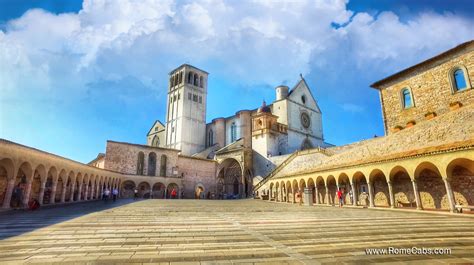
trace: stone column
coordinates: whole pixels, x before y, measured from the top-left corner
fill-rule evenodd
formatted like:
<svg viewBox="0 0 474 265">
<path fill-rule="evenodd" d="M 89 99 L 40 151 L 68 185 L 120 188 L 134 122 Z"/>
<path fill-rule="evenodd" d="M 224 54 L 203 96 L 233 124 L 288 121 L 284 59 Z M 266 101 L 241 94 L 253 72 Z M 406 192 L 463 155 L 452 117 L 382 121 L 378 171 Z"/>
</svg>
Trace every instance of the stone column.
<svg viewBox="0 0 474 265">
<path fill-rule="evenodd" d="M 390 206 L 391 208 L 395 208 L 395 202 L 393 190 L 392 183 L 393 182 L 389 181 L 387 182 L 389 191 Z"/>
<path fill-rule="evenodd" d="M 63 186 L 61 194 L 61 198 L 60 201 L 61 203 L 65 203 L 66 191 L 67 187 L 66 183 L 67 184 L 66 182 L 62 182 L 64 183 Z"/>
<path fill-rule="evenodd" d="M 70 184 L 71 185 L 70 190 L 69 202 L 73 202 L 74 194 L 75 184 L 76 183 L 72 181 Z"/>
<path fill-rule="evenodd" d="M 374 197 L 372 183 L 370 182 L 366 183 L 368 184 L 369 198 L 369 207 L 374 207 Z"/>
<path fill-rule="evenodd" d="M 331 200 L 329 192 L 329 189 L 327 185 L 325 185 L 326 193 L 327 201 L 327 205 L 331 205 Z"/>
<path fill-rule="evenodd" d="M 417 207 L 416 205 L 417 210 L 422 210 L 422 207 L 419 193 L 416 181 L 414 180 L 412 180 L 413 187 L 415 198 L 416 203 Z"/>
<path fill-rule="evenodd" d="M 81 196 L 83 185 L 84 184 L 80 183 L 78 189 L 78 194 L 77 201 L 81 201 Z"/>
<path fill-rule="evenodd" d="M 304 188 L 304 201 L 303 201 L 305 206 L 312 206 L 313 204 L 312 193 L 312 189 L 306 188 Z"/>
<path fill-rule="evenodd" d="M 84 200 L 86 201 L 90 198 L 88 198 L 89 194 L 90 186 L 87 184 L 85 188 L 84 196 Z"/>
<path fill-rule="evenodd" d="M 44 196 L 45 188 L 46 180 L 44 181 L 42 181 L 40 185 L 40 191 L 38 200 L 40 205 L 43 205 Z"/>
<path fill-rule="evenodd" d="M 315 186 L 315 204 L 320 204 L 319 196 L 319 192 L 317 186 Z"/>
<path fill-rule="evenodd" d="M 450 212 L 454 213 L 455 211 L 455 200 L 453 192 L 450 184 L 448 180 L 448 179 L 443 178 L 443 180 L 445 184 L 448 200 L 449 206 L 450 208 Z"/>
<path fill-rule="evenodd" d="M 33 179 L 33 177 L 31 177 L 29 181 L 27 181 L 25 191 L 24 189 L 23 198 L 22 204 L 24 204 L 20 207 L 27 207 L 31 191 Z"/>
<path fill-rule="evenodd" d="M 11 199 L 13 191 L 15 184 L 15 178 L 11 178 L 13 179 L 8 180 L 7 187 L 5 194 L 4 200 L 3 203 L 2 208 L 10 208 Z"/>
<path fill-rule="evenodd" d="M 58 181 L 56 181 L 55 185 L 54 183 L 51 191 L 50 200 L 50 202 L 48 203 L 53 204 L 55 203 L 55 198 L 57 189 Z"/>
<path fill-rule="evenodd" d="M 357 197 L 358 197 L 356 192 L 355 183 L 353 182 L 351 182 L 352 198 L 353 196 L 352 200 L 353 200 L 352 202 L 354 206 L 357 206 L 357 200 L 358 202 Z"/>
</svg>

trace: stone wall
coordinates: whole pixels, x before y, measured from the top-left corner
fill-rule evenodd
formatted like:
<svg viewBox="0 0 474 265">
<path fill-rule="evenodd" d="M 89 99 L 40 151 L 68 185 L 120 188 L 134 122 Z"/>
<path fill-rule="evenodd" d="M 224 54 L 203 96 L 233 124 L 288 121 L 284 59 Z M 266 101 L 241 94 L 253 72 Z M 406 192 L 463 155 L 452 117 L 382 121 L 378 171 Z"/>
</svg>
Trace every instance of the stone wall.
<svg viewBox="0 0 474 265">
<path fill-rule="evenodd" d="M 472 44 L 470 47 L 455 53 L 444 59 L 439 59 L 438 63 L 422 66 L 413 72 L 395 80 L 382 88 L 381 92 L 386 129 L 388 134 L 394 133 L 396 125 L 405 128 L 408 122 L 413 121 L 417 123 L 425 119 L 427 113 L 434 112 L 438 116 L 450 111 L 450 104 L 457 101 L 464 105 L 470 104 L 474 102 L 474 89 L 469 89 L 457 92 L 453 92 L 452 86 L 449 74 L 455 67 L 462 66 L 466 68 L 469 76 L 467 81 L 471 83 L 471 87 L 474 86 L 474 48 Z M 411 90 L 414 106 L 405 110 L 402 105 L 401 92 L 405 87 Z"/>
<path fill-rule="evenodd" d="M 182 174 L 183 178 L 184 194 L 184 198 L 195 198 L 195 192 L 198 187 L 203 187 L 204 197 L 200 198 L 207 198 L 208 192 L 215 193 L 217 180 L 216 179 L 217 162 L 213 160 L 207 160 L 201 159 L 182 156 L 179 156 L 178 163 L 179 172 Z"/>
<path fill-rule="evenodd" d="M 154 175 L 159 175 L 160 171 L 160 160 L 162 155 L 167 155 L 167 160 L 166 175 L 168 176 L 172 175 L 172 167 L 176 166 L 178 158 L 178 150 L 169 149 L 145 146 L 146 145 L 139 145 L 124 143 L 109 141 L 107 141 L 105 164 L 105 169 L 111 170 L 126 174 L 137 174 L 138 152 L 144 152 L 144 175 L 148 175 L 148 168 L 149 154 L 153 152 L 156 154 L 156 171 Z"/>
</svg>

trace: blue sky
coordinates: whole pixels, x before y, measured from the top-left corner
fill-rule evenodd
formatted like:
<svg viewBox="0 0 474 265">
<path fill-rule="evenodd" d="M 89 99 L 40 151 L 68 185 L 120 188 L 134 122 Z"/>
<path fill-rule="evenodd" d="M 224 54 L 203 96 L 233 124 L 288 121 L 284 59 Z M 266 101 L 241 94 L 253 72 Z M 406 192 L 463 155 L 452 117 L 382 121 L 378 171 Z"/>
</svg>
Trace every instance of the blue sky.
<svg viewBox="0 0 474 265">
<path fill-rule="evenodd" d="M 274 87 L 284 83 L 291 87 L 297 82 L 300 72 L 304 75 L 323 112 L 323 128 L 326 141 L 340 145 L 384 134 L 378 92 L 368 87 L 371 83 L 468 40 L 474 37 L 471 1 L 388 1 L 300 1 L 296 2 L 270 1 L 173 1 L 169 0 L 123 1 L 102 0 L 98 1 L 0 0 L 0 137 L 83 162 L 88 162 L 105 149 L 106 139 L 145 144 L 145 135 L 155 119 L 164 120 L 167 72 L 183 63 L 190 63 L 209 72 L 208 119 L 232 115 L 238 110 L 258 107 L 264 98 L 268 103 L 274 100 Z"/>
</svg>

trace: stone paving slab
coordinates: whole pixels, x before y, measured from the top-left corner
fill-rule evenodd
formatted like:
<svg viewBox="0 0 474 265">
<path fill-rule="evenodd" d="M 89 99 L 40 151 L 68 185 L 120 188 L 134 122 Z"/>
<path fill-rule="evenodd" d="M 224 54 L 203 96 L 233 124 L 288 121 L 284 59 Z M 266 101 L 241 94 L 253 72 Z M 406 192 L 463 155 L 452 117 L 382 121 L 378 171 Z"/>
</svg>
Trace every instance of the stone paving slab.
<svg viewBox="0 0 474 265">
<path fill-rule="evenodd" d="M 254 200 L 214 201 L 202 200 L 158 200 L 130 201 L 120 200 L 116 203 L 91 202 L 59 208 L 45 209 L 35 212 L 0 212 L 0 264 L 20 264 L 24 263 L 57 264 L 342 264 L 386 263 L 391 264 L 428 264 L 474 263 L 474 220 L 463 216 L 433 215 L 417 212 L 378 211 L 357 208 L 307 207 L 282 203 L 270 203 Z M 389 247 L 402 248 L 451 248 L 451 255 L 366 255 L 366 248 L 376 248 L 385 249 Z"/>
</svg>

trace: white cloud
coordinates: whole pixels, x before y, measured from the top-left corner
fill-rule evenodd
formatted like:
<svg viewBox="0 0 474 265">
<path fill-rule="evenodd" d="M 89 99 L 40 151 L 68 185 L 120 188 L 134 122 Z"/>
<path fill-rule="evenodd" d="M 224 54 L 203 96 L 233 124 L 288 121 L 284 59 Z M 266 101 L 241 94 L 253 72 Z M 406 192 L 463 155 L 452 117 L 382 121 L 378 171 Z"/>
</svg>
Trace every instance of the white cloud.
<svg viewBox="0 0 474 265">
<path fill-rule="evenodd" d="M 81 11 L 77 14 L 65 14 L 55 15 L 42 10 L 30 10 L 21 17 L 9 22 L 5 32 L 0 32 L 1 90 L 44 89 L 63 90 L 62 82 L 67 81 L 67 86 L 77 90 L 100 79 L 114 79 L 125 76 L 133 76 L 146 85 L 155 88 L 158 83 L 161 88 L 166 87 L 166 75 L 169 70 L 185 61 L 244 85 L 261 84 L 275 85 L 286 80 L 295 81 L 300 73 L 307 74 L 318 71 L 324 74 L 324 68 L 329 65 L 347 64 L 349 69 L 355 66 L 361 69 L 382 63 L 391 71 L 401 65 L 406 66 L 473 37 L 472 20 L 448 14 L 423 13 L 403 24 L 393 12 L 384 12 L 375 17 L 365 13 L 354 14 L 346 8 L 346 1 L 341 0 L 299 1 L 213 1 L 209 0 L 176 2 L 169 0 L 123 1 L 103 0 L 97 1 L 85 0 Z M 332 28 L 331 23 L 345 25 L 337 29 Z"/>
</svg>

